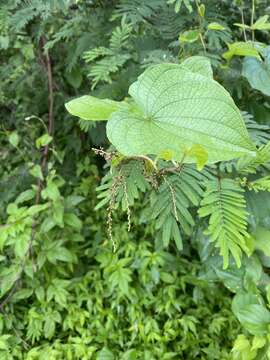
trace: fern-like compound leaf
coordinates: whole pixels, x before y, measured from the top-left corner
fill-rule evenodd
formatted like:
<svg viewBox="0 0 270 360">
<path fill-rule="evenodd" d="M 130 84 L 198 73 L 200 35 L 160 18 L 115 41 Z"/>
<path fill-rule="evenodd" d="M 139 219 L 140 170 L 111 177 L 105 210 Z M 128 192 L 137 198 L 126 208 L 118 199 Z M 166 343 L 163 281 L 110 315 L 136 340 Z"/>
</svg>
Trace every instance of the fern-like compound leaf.
<svg viewBox="0 0 270 360">
<path fill-rule="evenodd" d="M 255 173 L 257 172 L 259 167 L 261 167 L 265 168 L 269 170 L 270 160 L 270 140 L 268 143 L 260 147 L 257 152 L 255 157 L 251 156 L 245 156 L 239 159 L 237 163 L 237 170 L 241 173 L 247 174 L 250 173 Z"/>
<path fill-rule="evenodd" d="M 109 47 L 100 46 L 85 52 L 83 57 L 87 63 L 91 63 L 90 71 L 88 75 L 92 80 L 92 90 L 100 82 L 112 83 L 112 75 L 118 71 L 131 57 L 130 48 L 130 44 L 129 39 L 131 35 L 132 30 L 132 26 L 122 21 L 120 26 L 116 27 L 111 36 L 109 42 Z"/>
<path fill-rule="evenodd" d="M 144 193 L 149 186 L 145 178 L 144 173 L 144 168 L 142 163 L 136 160 L 132 160 L 127 163 L 122 165 L 121 165 L 120 169 L 115 169 L 111 172 L 108 172 L 102 180 L 101 185 L 97 189 L 99 202 L 94 209 L 97 210 L 110 202 L 112 196 L 114 196 L 115 207 L 121 206 L 123 210 L 127 210 L 127 206 L 133 206 L 135 201 L 139 198 L 140 193 Z M 112 195 L 112 186 L 115 178 L 118 178 L 116 186 L 116 193 Z"/>
<path fill-rule="evenodd" d="M 268 125 L 260 124 L 255 121 L 252 115 L 246 112 L 242 112 L 242 115 L 246 125 L 248 131 L 252 140 L 256 146 L 260 146 L 264 145 L 268 142 L 270 141 L 270 126 Z"/>
<path fill-rule="evenodd" d="M 266 176 L 261 178 L 260 178 L 249 183 L 248 186 L 250 190 L 254 190 L 255 192 L 262 191 L 266 191 L 270 192 L 270 176 Z"/>
<path fill-rule="evenodd" d="M 224 268 L 227 268 L 229 264 L 229 255 L 231 253 L 238 267 L 241 265 L 241 255 L 243 250 L 246 254 L 250 253 L 248 242 L 249 235 L 247 231 L 247 218 L 248 214 L 246 210 L 246 202 L 243 194 L 244 190 L 232 179 L 215 179 L 207 183 L 207 187 L 199 211 L 199 217 L 209 217 L 208 227 L 205 233 L 210 237 L 211 241 L 216 243 L 216 246 L 220 249 L 220 253 L 223 257 L 223 264 Z"/>
<path fill-rule="evenodd" d="M 169 243 L 170 239 L 174 240 L 176 245 L 179 250 L 182 250 L 182 237 L 181 233 L 190 236 L 195 223 L 191 209 L 198 206 L 203 194 L 202 184 L 206 179 L 205 174 L 196 170 L 192 165 L 184 165 L 177 174 L 167 175 L 163 177 L 161 184 L 157 192 L 153 192 L 151 196 L 151 205 L 148 211 L 150 215 L 150 219 L 155 220 L 156 228 L 161 236 L 163 245 L 167 247 Z"/>
</svg>

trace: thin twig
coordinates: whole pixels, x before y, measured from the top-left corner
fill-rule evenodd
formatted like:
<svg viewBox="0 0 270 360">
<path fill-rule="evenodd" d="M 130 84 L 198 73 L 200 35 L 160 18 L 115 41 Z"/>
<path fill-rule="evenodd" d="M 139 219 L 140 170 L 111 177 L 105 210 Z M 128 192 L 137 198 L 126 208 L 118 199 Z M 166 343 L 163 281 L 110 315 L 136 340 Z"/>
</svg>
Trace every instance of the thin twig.
<svg viewBox="0 0 270 360">
<path fill-rule="evenodd" d="M 179 221 L 179 218 L 177 212 L 176 200 L 175 191 L 171 184 L 169 182 L 163 174 L 162 177 L 164 181 L 169 188 L 171 193 L 173 205 L 173 210 L 176 221 L 180 222 Z"/>
<path fill-rule="evenodd" d="M 31 346 L 22 338 L 19 332 L 15 327 L 12 322 L 11 320 L 11 326 L 16 335 L 21 341 L 25 350 L 29 350 Z M 3 310 L 4 315 L 7 316 L 9 315 Z"/>
<path fill-rule="evenodd" d="M 114 207 L 116 194 L 119 187 L 122 181 L 122 175 L 120 172 L 118 176 L 117 176 L 113 179 L 113 183 L 110 189 L 110 195 L 111 195 L 108 207 L 107 208 L 107 231 L 108 235 L 113 247 L 113 252 L 115 253 L 117 249 L 117 244 L 113 237 L 112 230 L 112 224 L 113 222 L 112 215 Z"/>
<path fill-rule="evenodd" d="M 127 211 L 128 225 L 128 233 L 131 229 L 131 212 L 129 204 L 128 194 L 127 189 L 127 185 L 125 180 L 123 177 L 123 186 L 125 199 Z"/>
<path fill-rule="evenodd" d="M 247 39 L 245 27 L 245 23 L 243 10 L 244 9 L 240 8 L 241 17 L 241 21 L 243 26 L 243 33 L 245 42 L 247 42 Z"/>
<path fill-rule="evenodd" d="M 252 34 L 252 42 L 256 41 L 255 40 L 255 32 L 253 28 L 252 28 L 254 23 L 255 9 L 255 0 L 252 0 L 252 4 L 251 19 L 251 25 L 250 23 Z"/>
<path fill-rule="evenodd" d="M 110 152 L 104 151 L 104 150 L 101 146 L 98 150 L 98 148 L 92 148 L 92 151 L 97 155 L 101 156 L 107 161 L 111 161 L 116 154 L 116 152 Z"/>
</svg>

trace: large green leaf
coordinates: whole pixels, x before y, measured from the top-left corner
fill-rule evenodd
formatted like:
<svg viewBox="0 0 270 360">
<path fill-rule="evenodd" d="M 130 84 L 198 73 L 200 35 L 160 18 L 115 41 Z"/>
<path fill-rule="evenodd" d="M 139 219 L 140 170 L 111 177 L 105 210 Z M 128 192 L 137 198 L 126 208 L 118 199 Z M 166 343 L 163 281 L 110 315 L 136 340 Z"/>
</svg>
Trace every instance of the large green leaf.
<svg viewBox="0 0 270 360">
<path fill-rule="evenodd" d="M 201 56 L 194 56 L 188 58 L 181 63 L 181 66 L 183 66 L 189 70 L 195 73 L 199 73 L 199 74 L 213 78 L 213 73 L 211 65 L 209 60 L 208 59 L 208 58 Z"/>
<path fill-rule="evenodd" d="M 262 61 L 252 57 L 247 57 L 244 59 L 243 66 L 242 74 L 246 77 L 252 87 L 260 91 L 266 95 L 270 96 L 270 45 L 264 51 L 265 59 Z"/>
<path fill-rule="evenodd" d="M 113 113 L 107 125 L 107 135 L 112 144 L 122 153 L 127 156 L 157 154 L 161 154 L 164 150 L 170 150 L 175 160 L 183 159 L 183 154 L 194 145 L 201 145 L 208 153 L 208 163 L 240 157 L 245 154 L 252 154 L 255 149 L 249 137 L 240 113 L 229 94 L 224 88 L 211 78 L 209 67 L 201 67 L 202 62 L 200 56 L 195 67 L 196 61 L 190 60 L 180 65 L 172 64 L 160 64 L 147 69 L 129 89 L 129 93 L 136 103 L 136 107 L 122 109 Z M 195 162 L 194 157 L 186 156 L 185 162 Z"/>
<path fill-rule="evenodd" d="M 113 112 L 118 110 L 120 103 L 118 102 L 106 99 L 99 99 L 92 96 L 87 96 L 87 95 L 72 100 L 65 104 L 66 108 L 71 114 L 79 117 L 85 120 L 94 120 L 92 121 L 101 120 L 108 120 Z"/>
</svg>

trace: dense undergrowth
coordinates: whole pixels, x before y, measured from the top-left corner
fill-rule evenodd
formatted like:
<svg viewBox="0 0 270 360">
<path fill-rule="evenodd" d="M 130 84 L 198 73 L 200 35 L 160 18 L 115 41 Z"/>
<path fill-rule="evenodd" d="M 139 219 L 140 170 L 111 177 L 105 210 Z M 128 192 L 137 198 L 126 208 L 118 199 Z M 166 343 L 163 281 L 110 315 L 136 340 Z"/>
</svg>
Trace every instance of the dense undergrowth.
<svg viewBox="0 0 270 360">
<path fill-rule="evenodd" d="M 0 187 L 0 358 L 4 360 L 15 359 L 122 360 L 145 359 L 234 359 L 245 360 L 269 358 L 269 289 L 270 223 L 269 148 L 270 130 L 269 97 L 270 93 L 269 22 L 270 9 L 267 1 L 113 0 L 0 1 L 0 51 L 1 55 L 0 86 Z M 184 193 L 179 204 L 180 218 L 188 219 L 182 232 L 174 206 L 175 178 L 164 179 L 162 170 L 158 179 L 135 165 L 134 160 L 124 162 L 124 182 L 116 189 L 120 160 L 116 159 L 109 173 L 114 148 L 106 152 L 91 149 L 108 148 L 104 123 L 95 124 L 82 119 L 78 121 L 68 114 L 64 103 L 84 93 L 120 101 L 127 97 L 129 87 L 143 71 L 151 65 L 166 62 L 177 63 L 193 55 L 207 56 L 211 61 L 215 79 L 227 89 L 242 112 L 251 139 L 261 152 L 259 161 L 244 163 L 218 162 L 218 176 L 232 187 L 237 183 L 236 198 L 241 198 L 249 215 L 237 212 L 237 220 L 232 219 L 234 232 L 243 220 L 250 235 L 249 241 L 234 255 L 242 264 L 239 268 L 230 255 L 227 260 L 227 269 L 223 269 L 223 259 L 203 230 L 209 225 L 202 212 L 200 219 L 194 207 L 202 198 L 206 207 L 210 189 L 198 188 L 186 172 L 187 180 L 195 188 L 195 195 L 184 185 L 178 190 Z M 204 172 L 193 176 L 208 176 L 215 170 L 206 168 Z M 169 214 L 167 225 L 162 228 L 162 220 Z M 188 203 L 188 211 L 182 208 L 182 199 Z M 263 176 L 263 182 L 255 182 Z"/>
</svg>

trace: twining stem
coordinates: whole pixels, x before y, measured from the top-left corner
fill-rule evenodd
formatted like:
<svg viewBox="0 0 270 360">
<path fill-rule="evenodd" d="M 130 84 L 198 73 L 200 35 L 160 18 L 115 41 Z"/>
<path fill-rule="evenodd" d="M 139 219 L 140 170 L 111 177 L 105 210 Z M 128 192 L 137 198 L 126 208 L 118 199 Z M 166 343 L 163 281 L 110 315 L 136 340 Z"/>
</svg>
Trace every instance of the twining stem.
<svg viewBox="0 0 270 360">
<path fill-rule="evenodd" d="M 124 194 L 126 205 L 127 210 L 128 226 L 128 233 L 131 229 L 131 212 L 129 204 L 127 188 L 127 185 L 125 180 L 123 177 L 123 186 Z"/>
<path fill-rule="evenodd" d="M 255 0 L 252 0 L 252 6 L 251 19 L 251 23 L 250 27 L 251 25 L 252 35 L 252 40 L 254 43 L 255 39 L 255 32 L 252 27 L 253 27 L 255 14 Z"/>
<path fill-rule="evenodd" d="M 241 21 L 243 26 L 243 33 L 245 42 L 247 42 L 247 37 L 245 27 L 244 13 L 242 8 L 240 8 L 241 17 Z"/>
<path fill-rule="evenodd" d="M 204 49 L 204 53 L 206 53 L 206 47 L 203 37 L 202 33 L 200 32 L 199 36 L 203 47 Z"/>
<path fill-rule="evenodd" d="M 203 26 L 202 19 L 199 12 L 199 4 L 198 0 L 195 0 L 197 8 L 197 9 L 199 16 L 199 37 L 204 50 L 204 53 L 206 53 L 206 46 L 203 36 Z"/>
<path fill-rule="evenodd" d="M 112 218 L 115 202 L 115 198 L 119 187 L 122 183 L 123 182 L 123 178 L 120 170 L 118 177 L 117 175 L 113 180 L 113 183 L 110 189 L 110 199 L 109 204 L 107 208 L 107 232 L 110 240 L 112 244 L 114 254 L 117 250 L 117 244 L 113 236 L 112 232 L 113 218 Z"/>
</svg>

